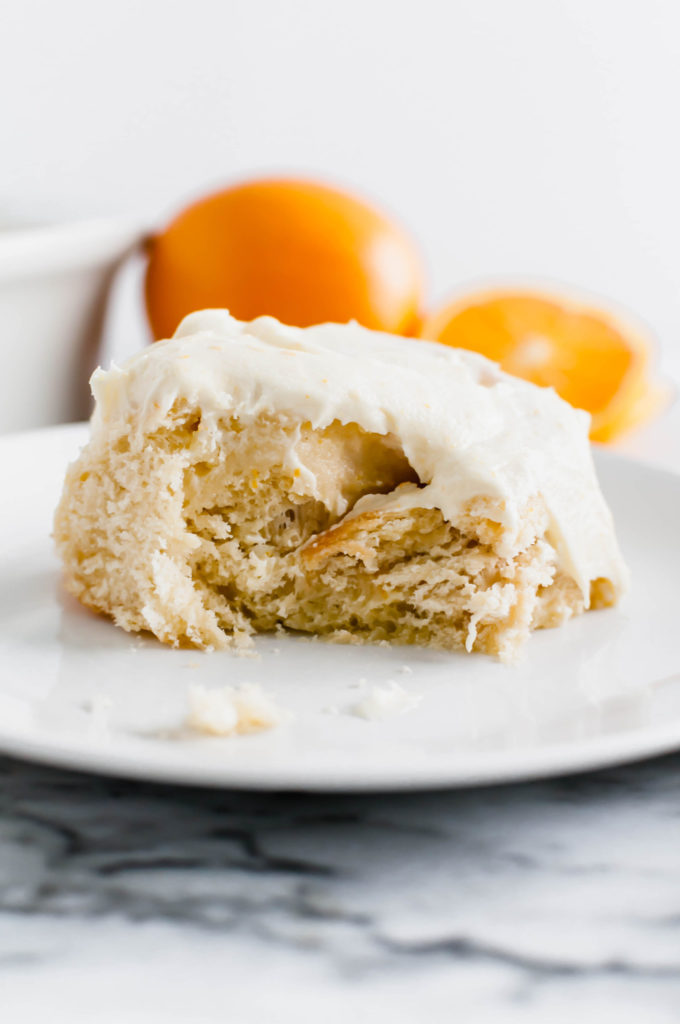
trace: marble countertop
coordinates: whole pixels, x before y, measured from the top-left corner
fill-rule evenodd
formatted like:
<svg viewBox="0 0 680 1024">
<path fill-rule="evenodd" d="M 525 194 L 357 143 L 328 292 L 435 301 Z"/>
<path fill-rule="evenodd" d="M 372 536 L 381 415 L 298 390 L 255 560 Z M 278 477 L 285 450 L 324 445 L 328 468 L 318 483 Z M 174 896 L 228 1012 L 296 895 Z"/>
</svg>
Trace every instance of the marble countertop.
<svg viewBox="0 0 680 1024">
<path fill-rule="evenodd" d="M 0 759 L 0 1020 L 11 1022 L 247 1022 L 468 1022 L 676 1022 L 680 1010 L 680 755 L 626 768 L 570 779 L 500 788 L 429 794 L 315 797 L 214 792 L 105 780 Z"/>
<path fill-rule="evenodd" d="M 217 1024 L 301 1024 L 482 1022 L 486 1024 L 674 1023 L 680 1020 L 680 759 L 680 755 L 571 779 L 477 790 L 385 796 L 315 796 L 248 794 L 155 786 L 79 775 L 0 758 L 0 1022 L 67 1024 Z M 621 446 L 630 453 L 680 471 L 680 408 Z"/>
</svg>

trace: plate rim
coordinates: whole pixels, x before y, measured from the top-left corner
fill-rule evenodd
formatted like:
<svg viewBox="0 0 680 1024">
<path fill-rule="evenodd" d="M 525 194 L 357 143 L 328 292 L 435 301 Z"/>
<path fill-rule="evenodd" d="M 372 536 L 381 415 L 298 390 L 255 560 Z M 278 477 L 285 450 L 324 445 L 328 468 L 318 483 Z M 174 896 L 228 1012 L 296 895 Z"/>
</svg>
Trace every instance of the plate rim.
<svg viewBox="0 0 680 1024">
<path fill-rule="evenodd" d="M 265 772 L 230 764 L 219 770 L 213 764 L 164 763 L 157 761 L 133 760 L 122 751 L 102 756 L 101 748 L 73 747 L 8 736 L 0 729 L 0 756 L 9 756 L 29 763 L 92 775 L 156 784 L 223 790 L 263 792 L 334 793 L 387 793 L 466 789 L 549 780 L 619 767 L 678 752 L 680 748 L 680 721 L 670 727 L 626 733 L 573 743 L 564 743 L 523 751 L 515 760 L 506 751 L 460 758 L 460 765 L 455 773 L 451 769 L 455 762 L 448 761 L 448 774 L 431 766 L 412 768 L 402 776 L 391 771 L 383 775 L 373 769 L 370 778 L 348 771 L 340 778 L 322 768 L 310 779 L 308 771 L 273 777 Z"/>
</svg>

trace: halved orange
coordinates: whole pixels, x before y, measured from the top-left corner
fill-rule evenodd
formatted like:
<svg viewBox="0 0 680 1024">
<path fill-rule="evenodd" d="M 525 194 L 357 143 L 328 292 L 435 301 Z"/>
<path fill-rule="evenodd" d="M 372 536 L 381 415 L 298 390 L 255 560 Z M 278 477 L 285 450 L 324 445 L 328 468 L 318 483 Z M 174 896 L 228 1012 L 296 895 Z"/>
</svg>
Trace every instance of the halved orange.
<svg viewBox="0 0 680 1024">
<path fill-rule="evenodd" d="M 566 401 L 591 413 L 591 439 L 609 441 L 649 417 L 661 403 L 661 390 L 650 385 L 647 373 L 650 345 L 644 335 L 629 328 L 607 313 L 554 296 L 531 291 L 500 291 L 473 294 L 449 304 L 426 318 L 421 330 L 421 337 L 481 353 L 499 363 L 505 371 L 542 386 L 552 386 Z"/>
</svg>

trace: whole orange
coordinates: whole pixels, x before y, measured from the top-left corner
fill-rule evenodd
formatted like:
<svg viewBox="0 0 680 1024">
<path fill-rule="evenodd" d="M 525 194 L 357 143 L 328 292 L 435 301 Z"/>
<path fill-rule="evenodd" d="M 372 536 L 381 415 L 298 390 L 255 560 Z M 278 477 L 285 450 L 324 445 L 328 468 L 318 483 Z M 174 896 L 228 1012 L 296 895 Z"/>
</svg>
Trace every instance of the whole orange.
<svg viewBox="0 0 680 1024">
<path fill-rule="evenodd" d="M 265 179 L 234 186 L 202 199 L 190 206 L 151 240 L 145 287 L 148 314 L 155 339 L 169 337 L 186 314 L 201 308 L 227 308 L 237 318 L 247 320 L 266 313 L 297 327 L 328 321 L 343 322 L 353 319 L 370 328 L 403 334 L 416 332 L 424 278 L 418 251 L 406 233 L 381 212 L 345 192 L 315 182 L 290 179 Z"/>
</svg>

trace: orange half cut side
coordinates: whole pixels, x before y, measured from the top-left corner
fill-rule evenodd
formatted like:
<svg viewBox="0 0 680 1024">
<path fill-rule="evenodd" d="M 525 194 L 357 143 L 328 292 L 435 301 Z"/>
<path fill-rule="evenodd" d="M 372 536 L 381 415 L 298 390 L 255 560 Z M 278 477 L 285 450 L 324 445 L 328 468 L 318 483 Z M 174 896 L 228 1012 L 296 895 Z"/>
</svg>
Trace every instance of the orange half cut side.
<svg viewBox="0 0 680 1024">
<path fill-rule="evenodd" d="M 650 345 L 642 335 L 629 329 L 604 312 L 533 292 L 479 293 L 449 304 L 426 319 L 421 330 L 421 337 L 478 352 L 499 363 L 503 370 L 540 386 L 551 386 L 570 404 L 588 411 L 592 416 L 591 439 L 607 441 L 649 417 L 658 407 L 659 391 L 647 382 Z"/>
</svg>

